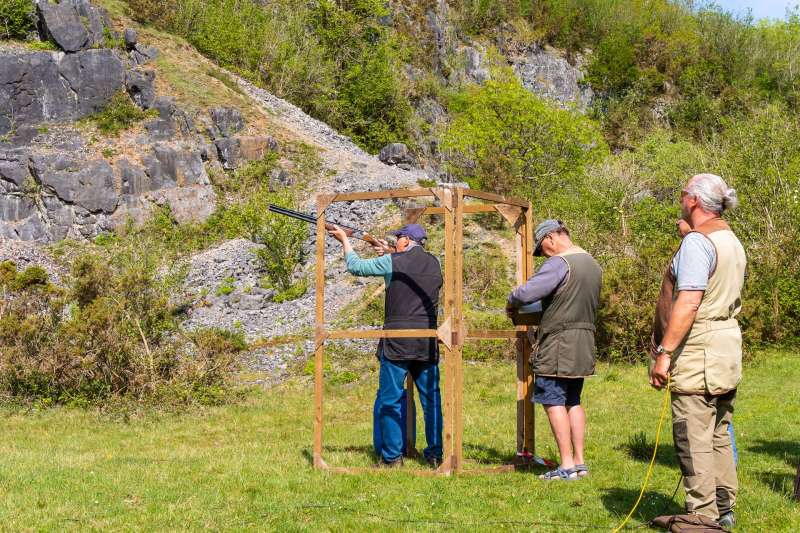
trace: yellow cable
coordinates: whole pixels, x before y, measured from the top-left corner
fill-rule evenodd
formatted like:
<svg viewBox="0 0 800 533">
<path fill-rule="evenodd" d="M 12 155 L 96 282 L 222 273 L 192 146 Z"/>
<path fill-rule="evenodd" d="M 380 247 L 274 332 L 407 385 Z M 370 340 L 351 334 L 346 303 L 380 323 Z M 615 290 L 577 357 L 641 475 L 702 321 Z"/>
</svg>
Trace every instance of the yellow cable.
<svg viewBox="0 0 800 533">
<path fill-rule="evenodd" d="M 646 475 L 637 500 L 633 507 L 623 521 L 612 533 L 618 533 L 625 525 L 629 520 L 637 508 L 640 503 L 652 473 L 660 440 L 663 424 L 666 414 L 670 396 L 669 390 L 670 382 L 670 376 L 668 373 L 665 395 L 659 421 L 652 458 L 651 458 Z"/>
</svg>

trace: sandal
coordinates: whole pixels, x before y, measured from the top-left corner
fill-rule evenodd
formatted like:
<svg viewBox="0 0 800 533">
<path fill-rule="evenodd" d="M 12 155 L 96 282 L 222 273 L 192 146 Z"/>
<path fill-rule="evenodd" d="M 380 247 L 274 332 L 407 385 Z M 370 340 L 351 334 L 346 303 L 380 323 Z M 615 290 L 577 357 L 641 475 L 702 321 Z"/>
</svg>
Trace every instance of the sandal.
<svg viewBox="0 0 800 533">
<path fill-rule="evenodd" d="M 558 467 L 557 469 L 547 472 L 539 476 L 539 479 L 547 481 L 556 481 L 561 480 L 570 481 L 578 479 L 578 475 L 575 469 L 565 469 Z"/>
<path fill-rule="evenodd" d="M 584 464 L 577 464 L 573 469 L 576 473 L 579 478 L 585 477 L 589 475 L 589 471 L 588 467 Z"/>
</svg>

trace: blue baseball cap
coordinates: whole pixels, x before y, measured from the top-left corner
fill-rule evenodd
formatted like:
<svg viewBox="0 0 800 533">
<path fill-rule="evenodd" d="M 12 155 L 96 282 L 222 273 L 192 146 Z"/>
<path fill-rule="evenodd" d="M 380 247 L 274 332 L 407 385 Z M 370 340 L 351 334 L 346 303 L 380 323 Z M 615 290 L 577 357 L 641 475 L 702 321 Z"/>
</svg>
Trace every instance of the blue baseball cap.
<svg viewBox="0 0 800 533">
<path fill-rule="evenodd" d="M 424 228 L 417 224 L 408 224 L 397 230 L 388 233 L 397 237 L 405 236 L 412 240 L 422 244 L 427 238 L 427 234 Z"/>
</svg>

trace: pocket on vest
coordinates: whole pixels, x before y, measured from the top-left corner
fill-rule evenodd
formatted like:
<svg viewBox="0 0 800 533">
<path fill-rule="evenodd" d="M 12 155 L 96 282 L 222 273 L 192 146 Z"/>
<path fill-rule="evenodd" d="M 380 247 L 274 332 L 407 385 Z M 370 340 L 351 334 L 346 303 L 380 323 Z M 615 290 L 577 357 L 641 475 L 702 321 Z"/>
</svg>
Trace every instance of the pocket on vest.
<svg viewBox="0 0 800 533">
<path fill-rule="evenodd" d="M 741 381 L 742 371 L 742 340 L 740 328 L 736 327 L 711 332 L 705 348 L 705 378 L 707 391 L 711 394 L 720 394 L 735 389 Z"/>
</svg>

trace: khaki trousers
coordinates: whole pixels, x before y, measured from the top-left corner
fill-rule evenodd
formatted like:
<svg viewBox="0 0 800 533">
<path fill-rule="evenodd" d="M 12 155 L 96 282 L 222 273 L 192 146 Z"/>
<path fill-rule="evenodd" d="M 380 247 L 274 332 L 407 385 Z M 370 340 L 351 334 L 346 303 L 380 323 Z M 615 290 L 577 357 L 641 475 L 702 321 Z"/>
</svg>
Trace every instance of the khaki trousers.
<svg viewBox="0 0 800 533">
<path fill-rule="evenodd" d="M 688 513 L 697 513 L 716 520 L 734 507 L 738 485 L 729 430 L 733 412 L 736 389 L 721 395 L 672 393 L 671 399 L 673 423 L 673 439 L 681 471 L 683 475 L 686 494 L 686 509 Z"/>
</svg>

